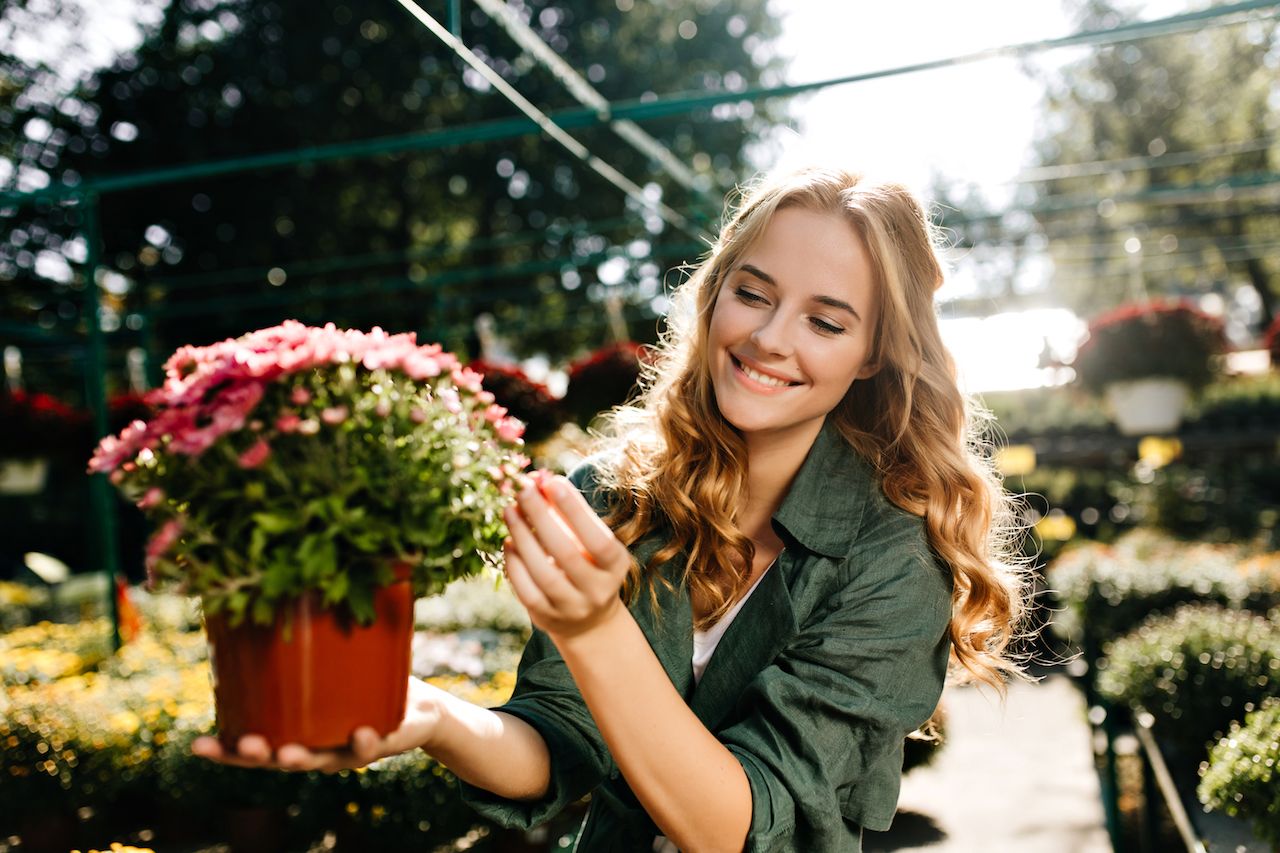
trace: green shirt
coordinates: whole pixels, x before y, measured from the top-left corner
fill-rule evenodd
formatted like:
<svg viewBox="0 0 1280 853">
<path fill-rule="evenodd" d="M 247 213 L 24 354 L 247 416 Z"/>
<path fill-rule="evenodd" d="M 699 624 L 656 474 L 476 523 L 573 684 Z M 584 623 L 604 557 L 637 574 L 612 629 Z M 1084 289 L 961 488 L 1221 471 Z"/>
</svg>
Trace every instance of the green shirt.
<svg viewBox="0 0 1280 853">
<path fill-rule="evenodd" d="M 692 610 L 679 559 L 662 567 L 677 591 L 658 587 L 661 614 L 655 617 L 645 592 L 630 609 L 674 685 L 701 721 L 742 764 L 753 797 L 746 851 L 859 851 L 862 829 L 887 830 L 897 806 L 905 737 L 928 720 L 939 700 L 948 663 L 951 575 L 929 548 L 922 520 L 888 503 L 868 467 L 829 422 L 822 429 L 772 522 L 786 547 L 724 634 L 699 684 L 694 683 Z M 551 782 L 545 797 L 535 801 L 508 800 L 463 783 L 463 798 L 482 814 L 504 826 L 530 827 L 545 821 L 590 791 L 592 800 L 577 850 L 650 852 L 658 830 L 621 775 L 564 662 L 547 636 L 535 629 L 520 662 L 513 697 L 498 709 L 528 722 L 545 737 L 551 756 Z M 602 515 L 607 503 L 588 464 L 570 476 Z M 653 535 L 632 549 L 641 563 L 662 543 Z"/>
</svg>

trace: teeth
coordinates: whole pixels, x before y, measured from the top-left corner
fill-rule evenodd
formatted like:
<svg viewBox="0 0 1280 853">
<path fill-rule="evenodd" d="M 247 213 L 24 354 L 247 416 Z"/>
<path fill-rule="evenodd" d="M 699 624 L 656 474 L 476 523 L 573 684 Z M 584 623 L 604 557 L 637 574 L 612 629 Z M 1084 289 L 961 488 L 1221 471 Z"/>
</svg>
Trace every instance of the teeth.
<svg viewBox="0 0 1280 853">
<path fill-rule="evenodd" d="M 740 361 L 739 366 L 748 377 L 761 384 L 772 387 L 789 387 L 791 383 L 758 372 L 752 369 Z"/>
</svg>

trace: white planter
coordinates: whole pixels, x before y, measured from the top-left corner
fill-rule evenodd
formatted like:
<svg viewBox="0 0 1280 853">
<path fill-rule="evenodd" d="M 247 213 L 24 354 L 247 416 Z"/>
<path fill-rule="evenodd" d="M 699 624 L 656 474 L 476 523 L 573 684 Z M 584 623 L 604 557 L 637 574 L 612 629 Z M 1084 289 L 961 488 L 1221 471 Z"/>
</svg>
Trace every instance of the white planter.
<svg viewBox="0 0 1280 853">
<path fill-rule="evenodd" d="M 1106 386 L 1104 394 L 1106 402 L 1116 426 L 1122 434 L 1132 436 L 1168 433 L 1177 431 L 1190 399 L 1190 389 L 1183 381 L 1170 378 L 1151 378 L 1112 383 Z"/>
<path fill-rule="evenodd" d="M 48 460 L 43 458 L 33 459 L 0 459 L 0 494 L 11 495 L 27 495 L 36 494 L 43 490 L 48 472 Z"/>
</svg>

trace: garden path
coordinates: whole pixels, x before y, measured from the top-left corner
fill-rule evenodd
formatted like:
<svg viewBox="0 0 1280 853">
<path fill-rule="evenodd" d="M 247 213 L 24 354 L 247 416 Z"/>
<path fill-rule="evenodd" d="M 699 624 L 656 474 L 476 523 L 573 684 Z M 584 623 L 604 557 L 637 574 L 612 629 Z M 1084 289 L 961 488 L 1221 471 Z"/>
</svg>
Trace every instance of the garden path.
<svg viewBox="0 0 1280 853">
<path fill-rule="evenodd" d="M 1013 684 L 1003 708 L 995 695 L 972 688 L 948 688 L 944 695 L 947 743 L 931 765 L 918 768 L 905 776 L 895 825 L 886 833 L 865 833 L 864 846 L 867 851 L 927 851 L 931 853 L 1110 853 L 1083 698 L 1065 675 L 1054 674 L 1035 684 Z"/>
</svg>

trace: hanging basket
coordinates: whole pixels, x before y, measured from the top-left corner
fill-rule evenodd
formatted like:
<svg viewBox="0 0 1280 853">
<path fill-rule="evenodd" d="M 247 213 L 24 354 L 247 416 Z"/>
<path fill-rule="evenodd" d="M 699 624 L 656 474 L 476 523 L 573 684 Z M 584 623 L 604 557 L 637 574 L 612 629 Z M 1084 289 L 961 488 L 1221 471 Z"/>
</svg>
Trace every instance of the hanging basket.
<svg viewBox="0 0 1280 853">
<path fill-rule="evenodd" d="M 47 458 L 34 458 L 32 459 L 0 459 L 0 494 L 9 495 L 28 495 L 41 493 L 45 486 L 49 464 Z"/>
<path fill-rule="evenodd" d="M 1190 389 L 1184 381 L 1170 378 L 1149 378 L 1108 384 L 1105 389 L 1105 399 L 1118 430 L 1125 435 L 1134 436 L 1171 433 L 1177 431 L 1190 400 Z"/>
<path fill-rule="evenodd" d="M 274 749 L 285 743 L 299 743 L 314 750 L 346 747 L 355 728 L 368 725 L 384 735 L 396 729 L 403 719 L 409 674 L 413 623 L 413 594 L 407 578 L 375 591 L 375 621 L 363 627 L 321 605 L 319 593 L 309 593 L 280 611 L 273 626 L 261 626 L 246 620 L 233 629 L 221 613 L 204 618 L 213 670 L 216 714 L 220 740 L 231 749 L 243 734 L 262 734 Z"/>
</svg>

